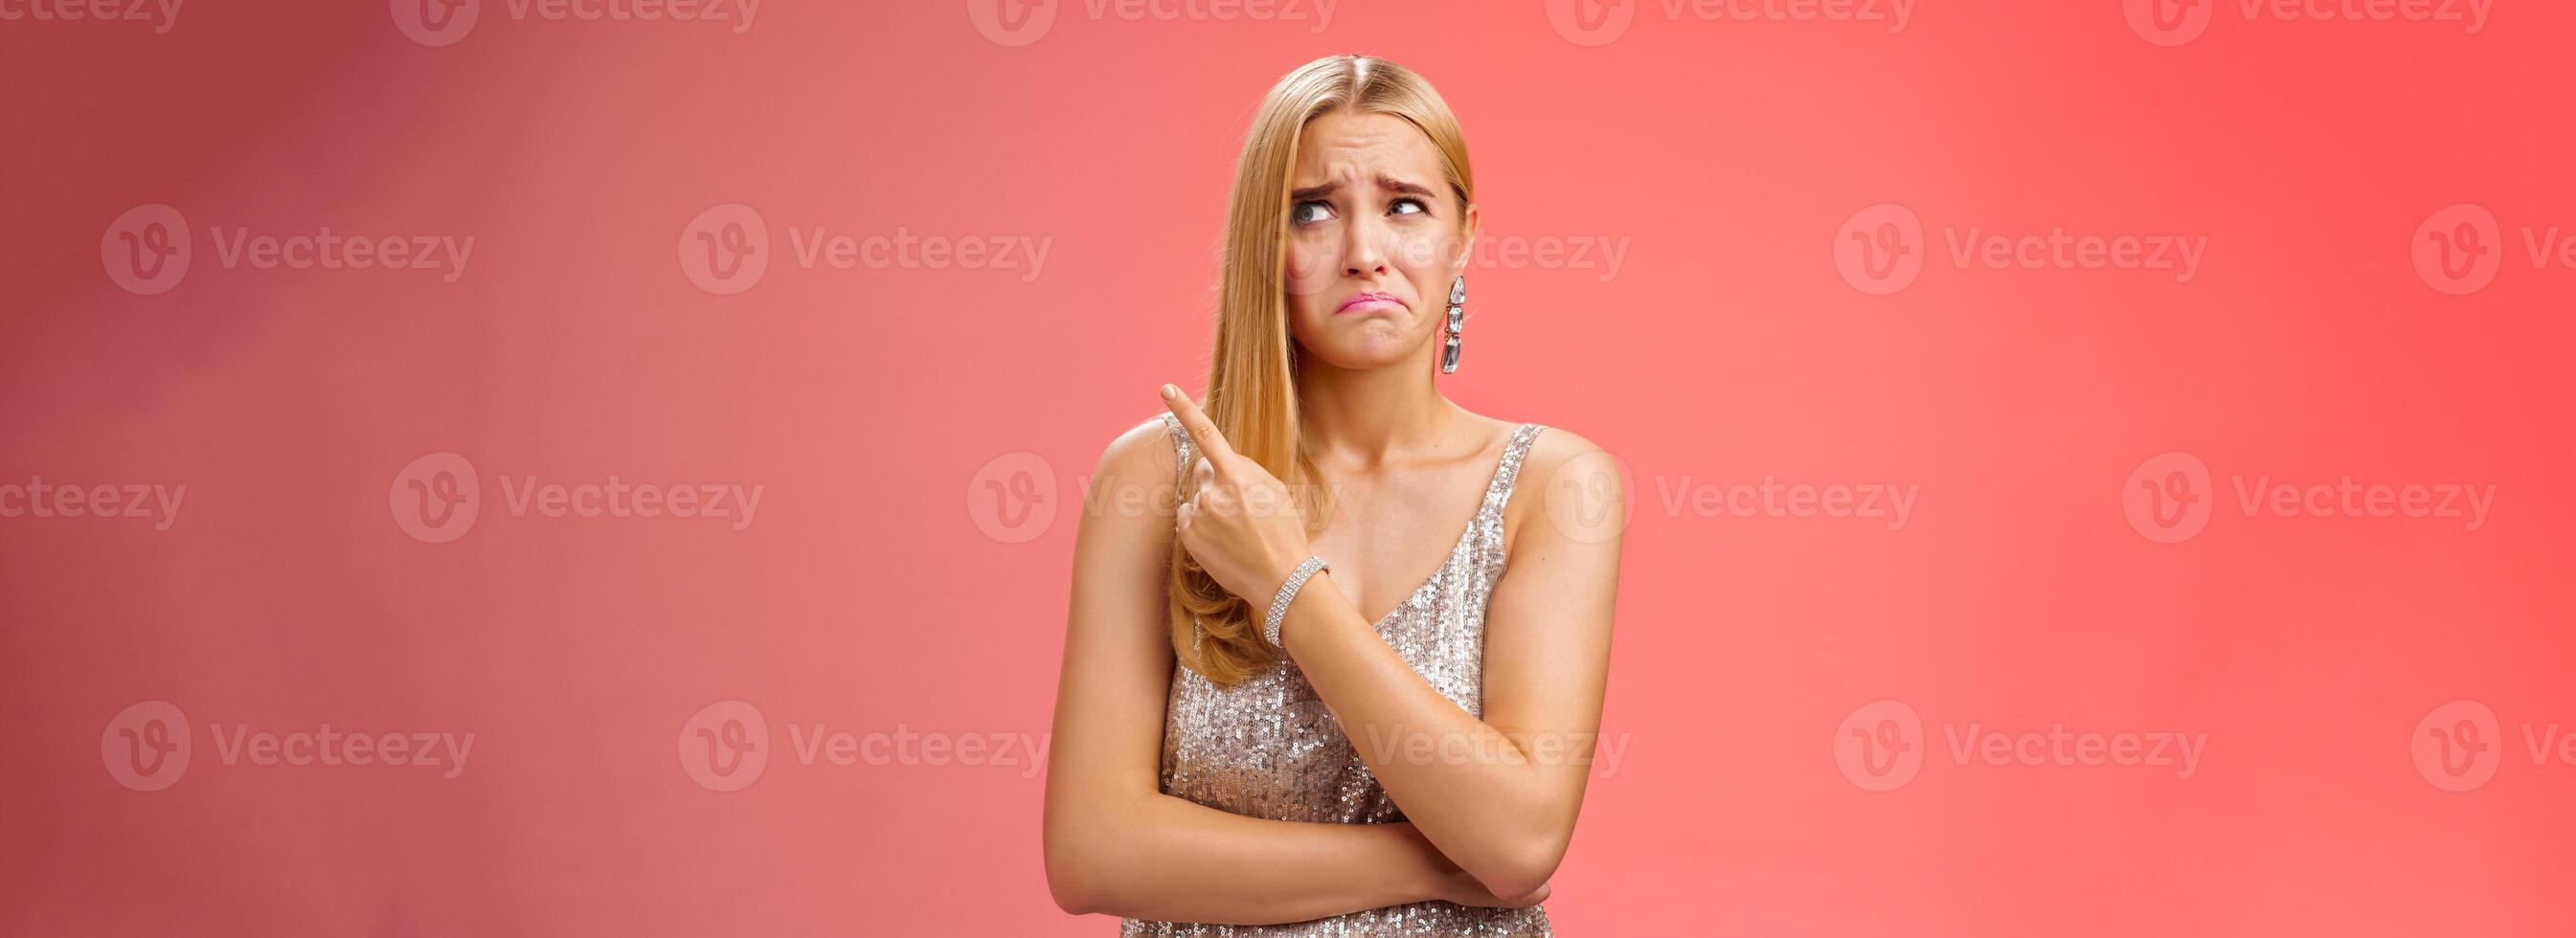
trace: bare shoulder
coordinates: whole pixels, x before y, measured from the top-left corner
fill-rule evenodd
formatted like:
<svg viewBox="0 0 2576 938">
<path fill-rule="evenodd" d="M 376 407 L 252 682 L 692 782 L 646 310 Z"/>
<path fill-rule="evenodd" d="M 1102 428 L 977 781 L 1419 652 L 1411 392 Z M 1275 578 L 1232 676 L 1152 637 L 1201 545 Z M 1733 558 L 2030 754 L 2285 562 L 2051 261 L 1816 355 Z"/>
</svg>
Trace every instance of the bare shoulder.
<svg viewBox="0 0 2576 938">
<path fill-rule="evenodd" d="M 1150 478 L 1157 468 L 1167 478 L 1174 469 L 1177 460 L 1172 428 L 1166 414 L 1158 412 L 1118 434 L 1105 447 L 1098 466 L 1103 472 L 1118 470 L 1121 475 L 1139 479 Z"/>
<path fill-rule="evenodd" d="M 1173 432 L 1163 414 L 1158 413 L 1119 433 L 1106 444 L 1083 496 L 1086 517 L 1101 519 L 1171 518 L 1173 511 L 1177 464 Z M 1112 529 L 1125 529 L 1133 526 L 1121 524 Z"/>
<path fill-rule="evenodd" d="M 1534 489 L 1544 491 L 1552 479 L 1562 484 L 1568 476 L 1590 476 L 1607 468 L 1607 494 L 1615 498 L 1619 493 L 1619 475 L 1616 461 L 1601 446 L 1569 429 L 1542 421 L 1537 423 L 1543 428 L 1532 440 L 1522 459 L 1506 514 L 1516 518 L 1528 510 L 1528 505 L 1541 499 L 1520 497 L 1519 492 Z M 1507 436 L 1524 424 L 1467 411 L 1471 417 L 1488 425 L 1498 434 Z M 1602 481 L 1586 478 L 1587 483 L 1597 487 Z"/>
<path fill-rule="evenodd" d="M 1587 457 L 1608 457 L 1607 451 L 1589 439 L 1565 428 L 1553 425 L 1545 425 L 1545 429 L 1534 438 L 1524 459 L 1523 474 L 1535 471 L 1542 473 L 1552 472 Z"/>
<path fill-rule="evenodd" d="M 1551 529 L 1563 531 L 1570 525 L 1587 529 L 1581 532 L 1566 531 L 1575 540 L 1593 542 L 1616 537 L 1615 530 L 1590 530 L 1597 525 L 1616 525 L 1624 515 L 1625 496 L 1619 463 L 1606 449 L 1576 432 L 1554 425 L 1549 425 L 1533 439 L 1525 455 L 1505 513 L 1511 527 L 1521 527 L 1544 516 Z M 1516 530 L 1506 540 L 1517 540 Z"/>
</svg>

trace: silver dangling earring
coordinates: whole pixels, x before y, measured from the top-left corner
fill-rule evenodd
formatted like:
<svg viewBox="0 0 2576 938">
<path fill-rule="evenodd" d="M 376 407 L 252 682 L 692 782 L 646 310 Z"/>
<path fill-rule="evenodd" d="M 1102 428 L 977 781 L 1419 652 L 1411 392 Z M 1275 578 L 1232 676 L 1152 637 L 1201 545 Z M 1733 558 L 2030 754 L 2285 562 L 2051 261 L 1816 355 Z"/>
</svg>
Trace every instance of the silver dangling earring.
<svg viewBox="0 0 2576 938">
<path fill-rule="evenodd" d="M 1463 323 L 1463 309 L 1466 297 L 1464 276 L 1460 275 L 1454 282 L 1446 312 L 1445 339 L 1440 369 L 1443 374 L 1454 373 L 1457 369 L 1461 355 Z"/>
</svg>

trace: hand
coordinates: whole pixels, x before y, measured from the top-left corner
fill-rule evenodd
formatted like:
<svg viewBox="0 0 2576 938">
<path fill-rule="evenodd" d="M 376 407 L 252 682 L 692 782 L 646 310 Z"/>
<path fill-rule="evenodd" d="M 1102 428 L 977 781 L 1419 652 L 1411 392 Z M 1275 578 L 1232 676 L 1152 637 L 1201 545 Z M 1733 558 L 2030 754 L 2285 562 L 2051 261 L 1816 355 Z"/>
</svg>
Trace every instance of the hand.
<svg viewBox="0 0 2576 938">
<path fill-rule="evenodd" d="M 1236 453 L 1190 397 L 1168 383 L 1162 388 L 1166 404 L 1195 442 L 1201 460 L 1190 470 L 1195 480 L 1193 497 L 1177 507 L 1177 536 L 1190 555 L 1225 589 L 1253 605 L 1256 617 L 1265 610 L 1287 578 L 1312 552 L 1303 515 L 1286 486 L 1256 461 Z"/>
<path fill-rule="evenodd" d="M 1443 854 L 1409 820 L 1371 826 L 1392 835 L 1405 837 L 1428 861 L 1428 879 L 1422 883 L 1424 898 L 1468 906 L 1492 908 L 1523 908 L 1541 903 L 1551 893 L 1550 885 L 1544 883 L 1528 895 L 1512 897 L 1496 896 L 1479 880 L 1469 874 Z"/>
</svg>

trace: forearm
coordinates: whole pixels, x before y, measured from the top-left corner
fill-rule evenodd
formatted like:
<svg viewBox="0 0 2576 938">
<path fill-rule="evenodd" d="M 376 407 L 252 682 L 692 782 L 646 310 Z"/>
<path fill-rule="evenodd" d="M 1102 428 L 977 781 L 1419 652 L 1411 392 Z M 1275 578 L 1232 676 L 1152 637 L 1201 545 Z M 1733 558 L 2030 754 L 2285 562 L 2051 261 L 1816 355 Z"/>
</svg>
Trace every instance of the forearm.
<svg viewBox="0 0 2576 938">
<path fill-rule="evenodd" d="M 1063 858 L 1083 883 L 1079 911 L 1155 920 L 1248 925 L 1293 922 L 1443 897 L 1460 871 L 1409 823 L 1353 824 L 1274 821 L 1237 815 L 1156 792 L 1120 806 L 1093 808 L 1095 828 L 1071 839 L 1079 855 Z"/>
<path fill-rule="evenodd" d="M 1282 642 L 1300 670 L 1338 719 L 1360 758 L 1413 824 L 1449 858 L 1499 894 L 1536 889 L 1553 866 L 1572 820 L 1561 786 L 1517 742 L 1438 692 L 1374 631 L 1325 573 L 1312 577 L 1294 599 L 1282 623 Z"/>
</svg>

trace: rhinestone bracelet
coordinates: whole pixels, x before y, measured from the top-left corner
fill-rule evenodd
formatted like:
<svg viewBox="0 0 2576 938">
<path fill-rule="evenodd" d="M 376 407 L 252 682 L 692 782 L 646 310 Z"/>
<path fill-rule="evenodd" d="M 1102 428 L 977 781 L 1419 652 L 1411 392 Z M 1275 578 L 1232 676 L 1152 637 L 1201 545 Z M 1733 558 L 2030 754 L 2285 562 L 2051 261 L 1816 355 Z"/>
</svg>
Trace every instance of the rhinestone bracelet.
<svg viewBox="0 0 2576 938">
<path fill-rule="evenodd" d="M 1275 648 L 1280 647 L 1280 628 L 1285 612 L 1304 583 L 1318 570 L 1329 570 L 1329 565 L 1319 556 L 1310 556 L 1288 577 L 1268 608 L 1264 624 L 1264 635 L 1269 644 Z"/>
</svg>

